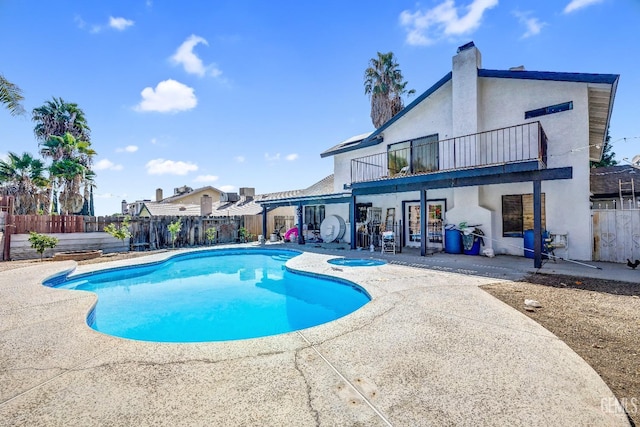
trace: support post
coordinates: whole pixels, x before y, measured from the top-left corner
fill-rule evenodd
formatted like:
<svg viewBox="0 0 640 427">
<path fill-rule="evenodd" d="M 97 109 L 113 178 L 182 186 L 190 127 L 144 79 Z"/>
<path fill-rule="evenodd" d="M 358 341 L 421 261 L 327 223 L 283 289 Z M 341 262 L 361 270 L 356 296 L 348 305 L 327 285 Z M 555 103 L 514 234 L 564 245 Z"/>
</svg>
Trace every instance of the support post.
<svg viewBox="0 0 640 427">
<path fill-rule="evenodd" d="M 426 254 L 427 237 L 428 233 L 427 227 L 428 223 L 428 215 L 426 203 L 426 190 L 420 190 L 420 224 L 421 248 L 420 253 L 423 258 Z"/>
<path fill-rule="evenodd" d="M 534 226 L 534 268 L 542 268 L 542 229 L 541 188 L 541 180 L 533 180 L 533 204 Z"/>
<path fill-rule="evenodd" d="M 263 241 L 265 242 L 268 240 L 270 233 L 268 233 L 267 228 L 267 217 L 268 211 L 266 205 L 262 205 L 262 229 Z"/>
<path fill-rule="evenodd" d="M 356 241 L 357 239 L 356 234 L 357 230 L 356 217 L 357 213 L 356 212 L 356 196 L 352 195 L 350 199 L 349 210 L 349 215 L 350 231 L 349 229 L 350 237 L 350 247 L 352 250 L 356 249 Z"/>
<path fill-rule="evenodd" d="M 301 204 L 297 206 L 298 228 L 298 244 L 303 245 L 305 244 L 305 241 L 303 233 L 303 205 Z"/>
</svg>

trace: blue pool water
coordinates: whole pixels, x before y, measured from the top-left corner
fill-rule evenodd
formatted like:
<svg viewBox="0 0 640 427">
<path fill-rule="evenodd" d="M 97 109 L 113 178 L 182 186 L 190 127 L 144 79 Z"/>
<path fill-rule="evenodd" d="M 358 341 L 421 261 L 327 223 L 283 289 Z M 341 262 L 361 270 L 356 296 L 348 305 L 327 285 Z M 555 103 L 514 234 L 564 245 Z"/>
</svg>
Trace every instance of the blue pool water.
<svg viewBox="0 0 640 427">
<path fill-rule="evenodd" d="M 378 266 L 386 264 L 386 262 L 382 260 L 368 259 L 360 259 L 338 258 L 329 259 L 327 262 L 336 265 L 356 267 L 371 266 Z"/>
<path fill-rule="evenodd" d="M 283 266 L 287 260 L 299 254 L 292 251 L 246 250 L 209 251 L 178 255 L 164 262 L 77 276 L 55 287 L 95 292 L 98 296 L 98 303 L 87 321 L 95 330 L 120 337 L 147 341 L 170 342 L 196 342 L 233 340 L 273 335 L 306 328 L 328 322 L 353 312 L 371 300 L 363 289 L 352 283 L 290 272 Z"/>
</svg>

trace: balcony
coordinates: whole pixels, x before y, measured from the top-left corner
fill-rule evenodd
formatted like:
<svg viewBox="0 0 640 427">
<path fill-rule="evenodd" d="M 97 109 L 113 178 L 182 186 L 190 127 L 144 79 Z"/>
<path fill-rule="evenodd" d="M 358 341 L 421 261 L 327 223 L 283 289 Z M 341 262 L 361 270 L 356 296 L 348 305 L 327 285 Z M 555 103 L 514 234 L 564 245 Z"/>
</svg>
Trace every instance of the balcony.
<svg viewBox="0 0 640 427">
<path fill-rule="evenodd" d="M 351 184 L 417 175 L 432 174 L 442 172 L 537 161 L 540 168 L 546 168 L 547 139 L 540 122 L 533 122 L 439 141 L 433 137 L 425 137 L 393 144 L 388 151 L 351 160 Z"/>
</svg>

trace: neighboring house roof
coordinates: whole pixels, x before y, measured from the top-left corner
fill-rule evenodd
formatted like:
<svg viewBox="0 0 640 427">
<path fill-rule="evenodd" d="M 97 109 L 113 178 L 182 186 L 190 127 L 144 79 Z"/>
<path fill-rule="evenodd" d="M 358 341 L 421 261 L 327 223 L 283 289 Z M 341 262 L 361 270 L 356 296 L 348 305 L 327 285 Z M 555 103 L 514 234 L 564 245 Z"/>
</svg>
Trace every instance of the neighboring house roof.
<svg viewBox="0 0 640 427">
<path fill-rule="evenodd" d="M 257 215 L 262 213 L 262 207 L 253 200 L 247 200 L 243 198 L 237 202 L 217 202 L 213 203 L 212 212 L 211 216 L 217 217 L 228 216 Z"/>
<path fill-rule="evenodd" d="M 145 210 L 152 216 L 201 216 L 201 206 L 198 204 L 186 204 L 155 202 L 144 202 L 141 212 Z M 249 200 L 242 198 L 236 202 L 212 202 L 212 212 L 210 216 L 217 217 L 252 215 L 260 214 L 263 208 L 253 200 Z"/>
<path fill-rule="evenodd" d="M 334 182 L 334 175 L 332 174 L 304 189 L 292 190 L 257 195 L 253 198 L 248 198 L 242 195 L 239 201 L 235 202 L 225 202 L 217 201 L 212 203 L 212 212 L 210 216 L 219 217 L 249 215 L 257 215 L 262 213 L 263 208 L 260 203 L 272 201 L 312 198 L 320 196 L 343 196 L 343 194 L 333 194 Z M 147 212 L 150 216 L 201 216 L 201 208 L 200 204 L 173 203 L 166 203 L 167 198 L 159 202 L 144 201 L 141 209 L 141 213 Z"/>
<path fill-rule="evenodd" d="M 143 205 L 139 214 L 143 214 L 145 210 L 152 216 L 200 216 L 200 205 L 192 204 L 163 203 L 161 202 L 152 202 L 146 201 Z"/>
<path fill-rule="evenodd" d="M 218 193 L 223 194 L 224 192 L 214 187 L 210 186 L 204 186 L 182 194 L 174 195 L 162 199 L 162 203 L 175 203 L 182 199 L 187 197 L 191 197 L 195 194 L 202 192 L 209 191 L 217 192 Z"/>
<path fill-rule="evenodd" d="M 621 179 L 623 183 L 633 180 L 639 194 L 640 192 L 640 170 L 628 165 L 618 166 L 595 168 L 590 169 L 590 190 L 594 198 L 611 197 L 619 197 L 619 184 Z"/>
<path fill-rule="evenodd" d="M 290 202 L 319 198 L 323 197 L 328 198 L 344 197 L 347 193 L 334 193 L 334 175 L 333 174 L 324 178 L 316 183 L 305 189 L 286 191 L 282 192 L 265 194 L 256 196 L 255 201 L 258 203 L 267 203 L 277 201 L 285 201 Z"/>
<path fill-rule="evenodd" d="M 611 89 L 590 88 L 589 92 L 590 108 L 589 106 L 591 158 L 600 158 L 602 153 L 606 131 L 608 127 L 619 75 L 615 74 L 601 74 L 554 72 L 526 71 L 496 70 L 478 69 L 478 77 L 491 78 L 556 81 L 587 83 L 595 85 L 609 85 Z M 450 72 L 419 96 L 412 102 L 378 129 L 371 133 L 366 137 L 353 141 L 360 136 L 353 137 L 321 153 L 322 158 L 382 143 L 382 132 L 402 117 L 452 79 L 452 73 Z"/>
</svg>

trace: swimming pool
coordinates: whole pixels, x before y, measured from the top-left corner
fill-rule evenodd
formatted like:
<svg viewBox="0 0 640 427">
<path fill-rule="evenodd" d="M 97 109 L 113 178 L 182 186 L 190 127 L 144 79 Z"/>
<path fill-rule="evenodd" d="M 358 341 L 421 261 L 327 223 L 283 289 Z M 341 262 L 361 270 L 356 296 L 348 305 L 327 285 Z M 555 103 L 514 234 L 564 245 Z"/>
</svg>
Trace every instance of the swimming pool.
<svg viewBox="0 0 640 427">
<path fill-rule="evenodd" d="M 278 250 L 241 249 L 203 251 L 181 254 L 158 263 L 109 270 L 76 276 L 54 287 L 90 291 L 98 294 L 98 302 L 86 321 L 95 330 L 115 336 L 145 341 L 168 342 L 196 342 L 233 340 L 266 336 L 298 330 L 328 322 L 353 312 L 371 300 L 369 296 L 361 287 L 345 280 L 296 273 L 286 269 L 284 265 L 287 260 L 300 254 L 294 251 Z"/>
</svg>

